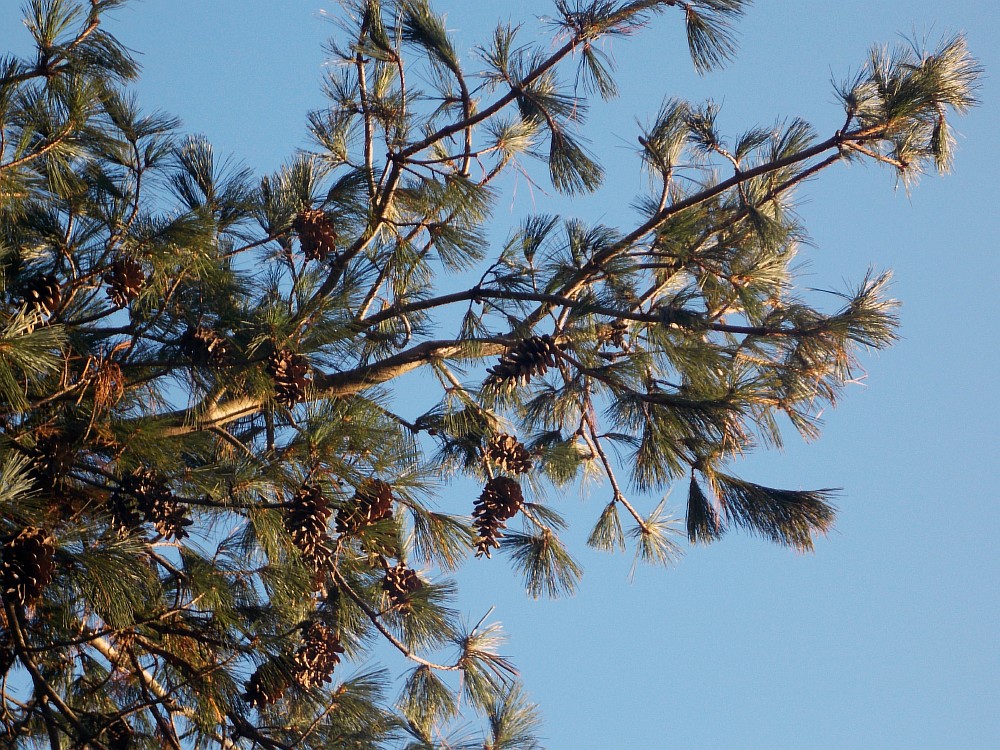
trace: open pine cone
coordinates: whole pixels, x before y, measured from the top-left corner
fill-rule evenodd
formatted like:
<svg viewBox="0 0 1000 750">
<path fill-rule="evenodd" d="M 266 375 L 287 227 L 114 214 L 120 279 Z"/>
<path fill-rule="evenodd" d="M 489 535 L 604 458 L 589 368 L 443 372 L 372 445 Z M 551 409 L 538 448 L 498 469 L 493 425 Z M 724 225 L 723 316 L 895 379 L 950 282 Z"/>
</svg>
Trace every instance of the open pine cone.
<svg viewBox="0 0 1000 750">
<path fill-rule="evenodd" d="M 4 594 L 23 605 L 28 604 L 38 598 L 51 581 L 54 567 L 54 548 L 43 530 L 33 527 L 26 527 L 17 536 L 3 542 L 0 560 L 0 581 Z"/>
<path fill-rule="evenodd" d="M 130 258 L 122 258 L 115 261 L 109 271 L 103 275 L 103 279 L 108 286 L 106 292 L 112 304 L 119 308 L 123 308 L 138 297 L 145 283 L 145 276 L 141 264 Z"/>
<path fill-rule="evenodd" d="M 40 436 L 37 440 L 33 451 L 34 455 L 31 473 L 39 487 L 47 491 L 51 491 L 64 482 L 76 458 L 76 450 L 74 445 L 66 435 L 57 433 Z"/>
<path fill-rule="evenodd" d="M 20 295 L 26 307 L 40 311 L 43 315 L 52 315 L 59 307 L 61 300 L 61 289 L 57 278 L 51 274 L 42 274 L 38 273 L 26 280 L 20 290 Z"/>
<path fill-rule="evenodd" d="M 180 344 L 185 354 L 197 365 L 222 365 L 228 360 L 228 348 L 226 340 L 217 334 L 211 328 L 200 326 L 189 326 L 181 338 Z"/>
<path fill-rule="evenodd" d="M 290 408 L 305 399 L 305 393 L 310 381 L 308 374 L 308 366 L 304 357 L 287 349 L 283 349 L 272 353 L 268 360 L 267 371 L 271 377 L 275 387 L 275 400 L 283 406 Z"/>
<path fill-rule="evenodd" d="M 511 474 L 525 473 L 531 469 L 532 463 L 531 453 L 513 436 L 506 434 L 499 434 L 490 439 L 485 446 L 484 455 L 486 461 L 504 473 Z"/>
<path fill-rule="evenodd" d="M 556 363 L 559 348 L 551 336 L 545 334 L 540 336 L 535 336 L 522 340 L 509 349 L 500 359 L 498 364 L 488 369 L 489 374 L 499 382 L 514 385 L 527 384 L 533 376 L 544 374 L 548 368 Z"/>
<path fill-rule="evenodd" d="M 325 260 L 328 256 L 336 253 L 336 244 L 337 236 L 329 219 L 323 210 L 306 210 L 298 213 L 291 226 L 298 235 L 303 254 L 307 260 Z"/>
<path fill-rule="evenodd" d="M 125 720 L 120 718 L 112 722 L 105 731 L 104 736 L 104 741 L 109 750 L 129 750 L 132 746 L 132 741 L 134 736 L 134 732 L 131 727 Z"/>
<path fill-rule="evenodd" d="M 340 656 L 344 651 L 339 639 L 330 628 L 320 623 L 313 622 L 304 629 L 303 644 L 294 654 L 295 670 L 295 678 L 299 685 L 305 689 L 310 689 L 330 682 L 336 665 L 340 663 Z"/>
<path fill-rule="evenodd" d="M 379 479 L 368 479 L 358 487 L 354 496 L 349 503 L 338 511 L 336 523 L 337 532 L 343 534 L 352 534 L 379 521 L 390 518 L 393 513 L 393 497 L 391 485 Z"/>
<path fill-rule="evenodd" d="M 119 527 L 120 533 L 139 528 L 137 511 L 143 514 L 145 521 L 152 523 L 160 534 L 167 538 L 180 539 L 187 535 L 186 527 L 194 523 L 185 516 L 184 508 L 175 500 L 173 494 L 162 477 L 154 470 L 139 468 L 130 474 L 121 478 L 119 485 L 109 500 L 109 506 L 115 525 Z"/>
<path fill-rule="evenodd" d="M 405 606 L 409 604 L 409 595 L 423 587 L 423 583 L 416 572 L 406 566 L 402 561 L 387 570 L 381 584 L 383 589 L 393 604 Z"/>
<path fill-rule="evenodd" d="M 476 557 L 491 557 L 491 548 L 499 548 L 499 539 L 507 521 L 517 513 L 524 501 L 522 491 L 517 481 L 506 477 L 498 477 L 488 481 L 480 497 L 474 505 L 473 516 L 477 533 L 476 548 Z"/>
<path fill-rule="evenodd" d="M 245 686 L 245 691 L 242 696 L 243 700 L 257 708 L 261 708 L 276 703 L 283 695 L 288 686 L 280 674 L 275 669 L 267 669 L 272 665 L 266 664 L 257 668 Z"/>
<path fill-rule="evenodd" d="M 319 573 L 327 568 L 332 556 L 331 541 L 326 527 L 332 514 L 328 500 L 317 486 L 303 486 L 298 490 L 289 503 L 285 513 L 284 524 L 295 545 L 301 552 L 303 557 L 312 567 L 315 573 Z"/>
</svg>

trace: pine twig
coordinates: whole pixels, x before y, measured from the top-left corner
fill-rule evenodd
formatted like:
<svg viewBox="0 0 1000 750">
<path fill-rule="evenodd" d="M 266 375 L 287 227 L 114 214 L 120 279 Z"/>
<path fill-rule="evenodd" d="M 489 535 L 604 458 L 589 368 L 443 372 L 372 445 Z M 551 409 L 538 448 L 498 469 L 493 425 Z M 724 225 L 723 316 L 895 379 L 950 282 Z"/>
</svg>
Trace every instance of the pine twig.
<svg viewBox="0 0 1000 750">
<path fill-rule="evenodd" d="M 335 582 L 364 613 L 376 628 L 386 639 L 395 648 L 408 659 L 422 665 L 438 671 L 461 671 L 461 665 L 440 665 L 424 659 L 415 654 L 393 635 L 382 623 L 377 612 L 368 605 L 359 594 L 355 592 L 340 572 L 334 566 L 331 571 Z"/>
</svg>

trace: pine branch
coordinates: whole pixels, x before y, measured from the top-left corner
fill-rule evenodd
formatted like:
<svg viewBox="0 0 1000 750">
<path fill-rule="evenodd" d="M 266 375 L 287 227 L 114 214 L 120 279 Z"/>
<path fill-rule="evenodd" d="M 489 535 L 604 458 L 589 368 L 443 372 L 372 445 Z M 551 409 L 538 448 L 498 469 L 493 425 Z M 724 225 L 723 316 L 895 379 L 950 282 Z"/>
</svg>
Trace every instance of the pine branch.
<svg viewBox="0 0 1000 750">
<path fill-rule="evenodd" d="M 428 668 L 439 671 L 457 671 L 463 668 L 459 664 L 453 665 L 442 665 L 431 662 L 416 655 L 392 634 L 382 622 L 378 613 L 368 605 L 365 601 L 349 584 L 337 568 L 333 566 L 331 573 L 339 589 L 343 591 L 364 613 L 383 637 L 402 654 L 408 659 Z"/>
<path fill-rule="evenodd" d="M 54 705 L 72 726 L 76 732 L 78 738 L 89 738 L 89 734 L 74 711 L 66 704 L 55 690 L 44 678 L 29 654 L 28 648 L 21 623 L 21 618 L 14 605 L 5 600 L 3 604 L 6 616 L 6 623 L 13 638 L 17 656 L 30 675 L 37 697 L 50 702 Z M 94 739 L 90 739 L 96 750 L 109 750 L 104 744 Z"/>
</svg>

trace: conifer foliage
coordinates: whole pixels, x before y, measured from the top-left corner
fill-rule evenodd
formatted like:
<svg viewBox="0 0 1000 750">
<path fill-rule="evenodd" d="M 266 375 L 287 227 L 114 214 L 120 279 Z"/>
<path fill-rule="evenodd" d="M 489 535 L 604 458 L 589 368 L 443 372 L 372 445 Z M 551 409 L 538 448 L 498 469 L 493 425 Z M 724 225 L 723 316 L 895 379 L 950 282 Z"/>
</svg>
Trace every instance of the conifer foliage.
<svg viewBox="0 0 1000 750">
<path fill-rule="evenodd" d="M 586 95 L 611 99 L 617 90 L 607 42 L 658 24 L 682 24 L 695 69 L 708 73 L 735 55 L 735 27 L 749 0 L 554 0 L 555 43 L 534 44 L 521 27 L 501 24 L 473 53 L 460 52 L 428 0 L 346 0 L 325 88 L 329 102 L 306 117 L 313 147 L 293 155 L 276 174 L 259 176 L 215 155 L 206 139 L 182 135 L 174 118 L 140 108 L 127 87 L 139 71 L 127 47 L 110 35 L 105 14 L 128 0 L 27 0 L 26 25 L 37 53 L 0 62 L 0 746 L 103 749 L 535 747 L 538 717 L 505 657 L 495 623 L 465 628 L 449 573 L 462 564 L 516 571 L 532 595 L 570 593 L 582 571 L 562 540 L 558 497 L 582 478 L 603 478 L 607 501 L 592 513 L 589 544 L 606 551 L 633 546 L 638 560 L 671 563 L 685 534 L 662 504 L 647 508 L 648 493 L 681 487 L 689 543 L 712 544 L 734 530 L 803 551 L 833 525 L 832 491 L 778 489 L 740 477 L 739 460 L 757 448 L 781 444 L 783 424 L 809 438 L 817 434 L 817 416 L 854 377 L 859 351 L 891 344 L 897 325 L 886 273 L 869 273 L 854 289 L 826 296 L 799 288 L 792 265 L 804 232 L 793 211 L 796 189 L 841 162 L 866 161 L 893 170 L 903 183 L 952 163 L 951 116 L 973 106 L 979 68 L 958 36 L 931 50 L 878 48 L 838 89 L 842 127 L 823 136 L 798 118 L 728 136 L 718 130 L 716 106 L 669 99 L 633 140 L 652 189 L 634 201 L 634 222 L 615 228 L 574 216 L 527 215 L 503 243 L 491 231 L 495 207 L 516 176 L 569 196 L 599 190 L 604 171 L 584 144 Z M 398 676 L 376 666 L 386 650 L 395 651 L 412 669 Z M 485 736 L 476 742 L 448 732 L 467 729 L 477 712 Z"/>
</svg>

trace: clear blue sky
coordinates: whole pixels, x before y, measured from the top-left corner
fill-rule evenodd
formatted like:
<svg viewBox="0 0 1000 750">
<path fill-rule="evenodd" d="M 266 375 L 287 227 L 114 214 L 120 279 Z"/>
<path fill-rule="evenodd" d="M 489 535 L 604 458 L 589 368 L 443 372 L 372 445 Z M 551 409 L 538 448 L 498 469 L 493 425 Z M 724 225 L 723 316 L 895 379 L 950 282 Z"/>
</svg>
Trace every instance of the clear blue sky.
<svg viewBox="0 0 1000 750">
<path fill-rule="evenodd" d="M 802 556 L 733 533 L 713 546 L 693 548 L 672 570 L 640 568 L 629 583 L 630 557 L 600 555 L 581 545 L 606 493 L 597 486 L 585 502 L 572 495 L 556 503 L 580 523 L 570 536 L 586 570 L 580 594 L 569 600 L 530 602 L 500 559 L 462 574 L 463 608 L 475 620 L 493 603 L 510 636 L 506 652 L 518 663 L 528 690 L 544 711 L 546 745 L 553 750 L 624 747 L 707 748 L 1000 748 L 1000 625 L 998 529 L 998 357 L 997 169 L 1000 164 L 1000 43 L 995 0 L 845 0 L 835 3 L 760 0 L 740 26 L 741 53 L 726 70 L 698 78 L 690 69 L 676 17 L 665 17 L 637 38 L 614 42 L 624 94 L 613 106 L 596 108 L 587 131 L 609 170 L 608 184 L 598 198 L 560 205 L 567 212 L 612 224 L 629 221 L 628 201 L 643 187 L 631 156 L 636 120 L 652 117 L 665 94 L 723 103 L 722 128 L 731 134 L 779 116 L 803 116 L 829 135 L 843 119 L 829 85 L 860 65 L 871 42 L 895 42 L 901 33 L 932 38 L 963 30 L 986 69 L 981 107 L 957 123 L 960 138 L 953 176 L 925 178 L 908 197 L 885 171 L 858 166 L 840 167 L 806 186 L 800 211 L 812 236 L 803 284 L 825 288 L 860 279 L 870 265 L 895 269 L 894 295 L 902 300 L 903 341 L 883 354 L 864 358 L 867 376 L 827 418 L 823 438 L 807 446 L 790 437 L 785 452 L 753 455 L 738 468 L 746 479 L 796 488 L 842 486 L 839 523 L 812 555 Z M 221 153 L 230 153 L 264 174 L 305 144 L 304 114 L 324 103 L 319 90 L 324 40 L 337 29 L 320 15 L 339 10 L 333 0 L 144 0 L 114 14 L 112 30 L 140 55 L 146 72 L 138 89 L 142 104 L 181 116 L 187 131 L 205 133 Z M 439 0 L 464 51 L 490 33 L 497 18 L 522 20 L 532 32 L 551 6 L 542 0 L 478 3 Z M 17 1 L 0 3 L 0 49 L 24 48 Z M 552 211 L 550 198 L 521 191 L 513 203 L 501 203 L 500 222 L 514 221 L 533 201 Z M 472 500 L 456 488 L 445 506 L 466 507 Z"/>
</svg>

